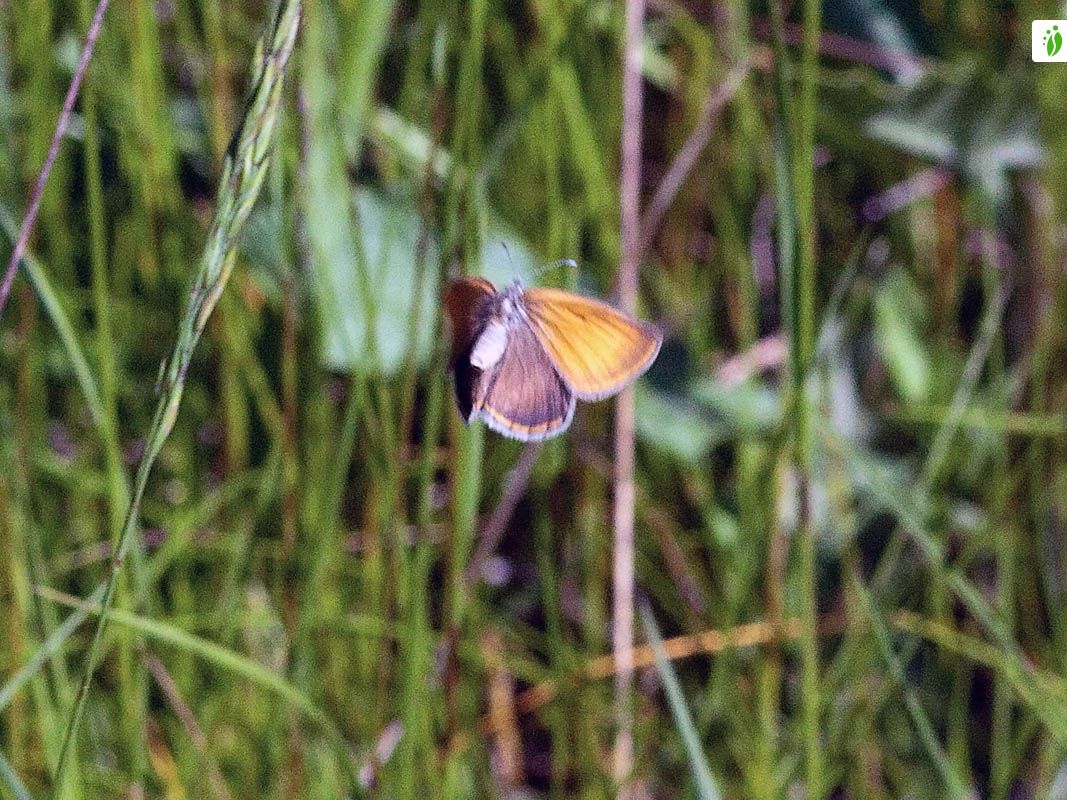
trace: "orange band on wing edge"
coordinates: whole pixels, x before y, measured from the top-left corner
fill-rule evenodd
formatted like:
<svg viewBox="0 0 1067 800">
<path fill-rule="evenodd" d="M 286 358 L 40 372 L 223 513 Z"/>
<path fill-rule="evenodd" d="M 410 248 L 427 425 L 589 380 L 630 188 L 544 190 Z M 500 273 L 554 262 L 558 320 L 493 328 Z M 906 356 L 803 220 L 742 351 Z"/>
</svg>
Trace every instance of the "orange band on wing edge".
<svg viewBox="0 0 1067 800">
<path fill-rule="evenodd" d="M 529 434 L 544 432 L 552 429 L 561 425 L 565 422 L 566 417 L 562 416 L 548 422 L 531 426 L 516 422 L 505 417 L 504 415 L 488 406 L 483 405 L 477 410 L 484 411 L 490 415 L 501 424 L 506 426 L 510 429 Z"/>
<path fill-rule="evenodd" d="M 574 409 L 574 402 L 572 398 L 567 414 L 544 423 L 530 426 L 519 423 L 506 417 L 502 413 L 483 403 L 475 406 L 472 417 L 479 415 L 491 427 L 502 433 L 513 433 L 518 438 L 526 441 L 543 439 L 562 432 L 568 427 L 573 417 Z"/>
</svg>

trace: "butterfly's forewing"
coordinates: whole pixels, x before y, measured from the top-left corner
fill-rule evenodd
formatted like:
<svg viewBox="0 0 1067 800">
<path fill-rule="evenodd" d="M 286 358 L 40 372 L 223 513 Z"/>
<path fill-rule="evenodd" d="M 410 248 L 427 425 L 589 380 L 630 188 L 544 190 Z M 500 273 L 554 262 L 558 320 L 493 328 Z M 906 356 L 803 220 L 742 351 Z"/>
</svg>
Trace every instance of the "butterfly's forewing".
<svg viewBox="0 0 1067 800">
<path fill-rule="evenodd" d="M 507 347 L 498 362 L 480 376 L 485 396 L 475 398 L 472 417 L 479 417 L 491 428 L 502 434 L 524 441 L 539 441 L 563 432 L 570 425 L 575 407 L 574 395 L 560 377 L 532 330 L 524 322 L 509 327 Z"/>
<path fill-rule="evenodd" d="M 492 298 L 496 291 L 492 283 L 481 277 L 465 277 L 451 281 L 444 295 L 444 306 L 449 319 L 452 334 L 451 361 L 454 364 L 458 356 L 468 350 L 485 322 L 482 310 L 486 302 Z"/>
<path fill-rule="evenodd" d="M 456 403 L 465 421 L 469 421 L 477 395 L 484 392 L 485 376 L 470 364 L 470 352 L 476 339 L 485 327 L 495 293 L 495 288 L 488 280 L 476 277 L 466 277 L 451 281 L 444 295 L 444 304 L 451 330 L 451 342 L 450 367 L 453 371 Z"/>
<path fill-rule="evenodd" d="M 537 338 L 570 388 L 582 400 L 598 400 L 615 394 L 648 369 L 658 353 L 662 342 L 662 336 L 652 325 L 631 318 L 622 312 L 602 302 L 554 288 L 530 288 L 524 294 L 527 314 Z"/>
</svg>

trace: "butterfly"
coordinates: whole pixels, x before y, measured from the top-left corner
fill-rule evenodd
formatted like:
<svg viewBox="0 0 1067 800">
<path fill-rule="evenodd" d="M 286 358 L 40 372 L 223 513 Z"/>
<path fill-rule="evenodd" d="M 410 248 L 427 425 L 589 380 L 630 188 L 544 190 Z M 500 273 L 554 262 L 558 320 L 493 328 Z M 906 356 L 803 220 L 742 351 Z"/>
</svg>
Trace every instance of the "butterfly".
<svg viewBox="0 0 1067 800">
<path fill-rule="evenodd" d="M 571 424 L 577 400 L 596 401 L 618 393 L 648 369 L 660 350 L 663 335 L 651 324 L 635 319 L 601 301 L 553 288 L 524 288 L 519 279 L 501 290 L 482 277 L 464 277 L 452 281 L 444 294 L 444 306 L 451 324 L 452 338 L 450 368 L 453 373 L 457 406 L 465 422 L 480 419 L 495 432 L 522 441 L 540 441 L 563 433 Z"/>
</svg>

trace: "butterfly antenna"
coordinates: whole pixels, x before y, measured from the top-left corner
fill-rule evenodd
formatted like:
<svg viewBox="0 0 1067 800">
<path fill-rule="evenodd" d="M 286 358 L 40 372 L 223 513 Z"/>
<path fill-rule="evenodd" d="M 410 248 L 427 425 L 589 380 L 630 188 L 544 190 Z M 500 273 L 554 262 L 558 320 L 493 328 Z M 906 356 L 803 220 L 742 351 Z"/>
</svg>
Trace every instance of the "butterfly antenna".
<svg viewBox="0 0 1067 800">
<path fill-rule="evenodd" d="M 513 273 L 513 277 L 517 280 L 521 278 L 516 267 L 509 248 L 506 241 L 501 240 L 501 244 L 506 254 Z"/>
<path fill-rule="evenodd" d="M 577 263 L 574 259 L 566 258 L 554 261 L 544 265 L 532 273 L 531 279 L 536 278 L 545 273 L 564 266 L 574 269 L 579 268 Z M 513 258 L 510 249 L 505 241 L 501 240 L 501 245 L 507 255 L 513 274 L 516 279 L 521 279 Z"/>
<path fill-rule="evenodd" d="M 557 260 L 544 265 L 535 272 L 533 277 L 537 277 L 549 271 L 565 266 L 574 269 L 578 268 L 577 262 L 573 259 L 567 258 Z"/>
</svg>

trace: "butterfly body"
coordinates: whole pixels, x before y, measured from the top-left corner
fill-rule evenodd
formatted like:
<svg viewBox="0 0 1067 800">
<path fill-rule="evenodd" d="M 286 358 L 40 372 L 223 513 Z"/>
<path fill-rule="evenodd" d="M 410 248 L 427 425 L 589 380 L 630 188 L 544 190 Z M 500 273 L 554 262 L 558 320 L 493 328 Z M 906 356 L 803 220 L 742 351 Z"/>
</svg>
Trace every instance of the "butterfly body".
<svg viewBox="0 0 1067 800">
<path fill-rule="evenodd" d="M 454 374 L 457 405 L 466 423 L 478 418 L 501 434 L 524 441 L 538 441 L 564 432 L 572 421 L 577 399 L 598 400 L 615 394 L 643 373 L 657 356 L 662 336 L 649 324 L 635 320 L 605 303 L 561 290 L 545 288 L 525 289 L 518 280 L 499 291 L 483 278 L 463 278 L 452 282 L 445 295 L 445 305 L 452 327 L 451 368 Z"/>
</svg>

